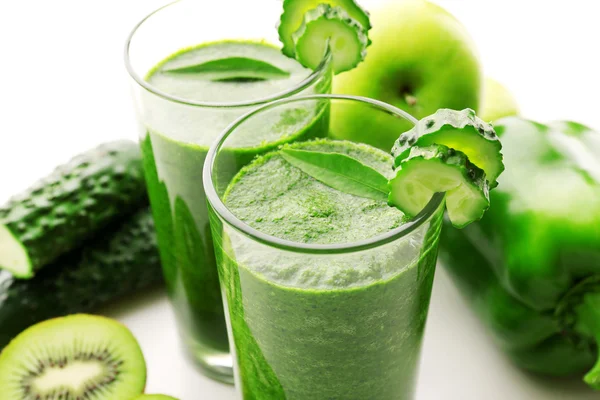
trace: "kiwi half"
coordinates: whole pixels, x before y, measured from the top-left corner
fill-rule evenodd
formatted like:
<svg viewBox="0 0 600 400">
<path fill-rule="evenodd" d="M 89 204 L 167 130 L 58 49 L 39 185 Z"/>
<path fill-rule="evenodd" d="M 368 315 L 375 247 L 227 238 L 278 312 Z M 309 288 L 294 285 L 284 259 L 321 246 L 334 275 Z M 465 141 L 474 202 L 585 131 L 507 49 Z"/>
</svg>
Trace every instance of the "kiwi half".
<svg viewBox="0 0 600 400">
<path fill-rule="evenodd" d="M 148 394 L 137 397 L 133 400 L 179 400 L 170 396 L 159 394 Z"/>
<path fill-rule="evenodd" d="M 143 393 L 146 382 L 146 367 L 143 355 L 138 343 L 130 331 L 123 325 L 113 320 L 103 317 L 80 314 L 45 321 L 29 328 L 16 337 L 0 354 L 0 399 L 5 400 L 117 400 L 133 399 Z"/>
</svg>

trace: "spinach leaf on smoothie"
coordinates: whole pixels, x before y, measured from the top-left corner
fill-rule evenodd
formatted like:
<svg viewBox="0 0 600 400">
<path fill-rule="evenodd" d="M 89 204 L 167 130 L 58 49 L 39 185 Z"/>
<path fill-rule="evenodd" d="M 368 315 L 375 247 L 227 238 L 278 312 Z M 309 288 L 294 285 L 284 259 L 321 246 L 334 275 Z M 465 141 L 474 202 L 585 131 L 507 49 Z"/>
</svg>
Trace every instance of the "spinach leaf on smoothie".
<svg viewBox="0 0 600 400">
<path fill-rule="evenodd" d="M 374 169 L 353 158 L 341 153 L 330 153 L 315 151 L 287 149 L 283 148 L 281 152 L 282 157 L 288 162 L 319 181 L 333 188 L 346 193 L 379 201 L 387 201 L 389 192 L 388 185 L 388 179 L 383 175 Z"/>
<path fill-rule="evenodd" d="M 168 69 L 161 71 L 165 73 L 188 74 L 193 74 L 202 79 L 217 81 L 261 80 L 269 80 L 286 78 L 290 76 L 290 72 L 281 69 L 267 62 L 261 60 L 244 57 L 228 57 L 209 61 L 203 63 Z"/>
</svg>

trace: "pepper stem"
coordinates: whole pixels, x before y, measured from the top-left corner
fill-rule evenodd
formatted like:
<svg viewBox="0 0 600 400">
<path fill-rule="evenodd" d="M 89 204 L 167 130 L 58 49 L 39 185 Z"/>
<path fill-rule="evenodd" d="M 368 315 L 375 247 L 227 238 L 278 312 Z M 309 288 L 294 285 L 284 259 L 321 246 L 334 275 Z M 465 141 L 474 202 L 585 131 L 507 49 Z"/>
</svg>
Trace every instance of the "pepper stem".
<svg viewBox="0 0 600 400">
<path fill-rule="evenodd" d="M 576 307 L 575 310 L 577 317 L 577 322 L 575 328 L 581 333 L 587 336 L 594 338 L 599 349 L 600 349 L 600 293 L 592 293 L 594 292 L 584 295 L 583 302 Z M 598 359 L 595 365 L 584 377 L 584 381 L 595 390 L 600 390 L 600 350 L 599 350 Z"/>
</svg>

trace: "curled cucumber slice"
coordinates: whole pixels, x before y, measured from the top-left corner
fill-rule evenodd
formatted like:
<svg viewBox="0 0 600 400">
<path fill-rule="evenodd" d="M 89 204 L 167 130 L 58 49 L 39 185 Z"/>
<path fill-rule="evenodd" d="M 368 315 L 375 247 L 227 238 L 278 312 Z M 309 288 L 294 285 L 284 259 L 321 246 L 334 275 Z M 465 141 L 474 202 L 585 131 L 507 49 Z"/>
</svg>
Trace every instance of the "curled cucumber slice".
<svg viewBox="0 0 600 400">
<path fill-rule="evenodd" d="M 303 24 L 292 36 L 295 44 L 296 58 L 303 66 L 315 70 L 322 61 L 328 46 L 331 51 L 333 59 L 333 72 L 337 74 L 355 68 L 366 56 L 366 51 L 369 41 L 367 33 L 358 22 L 353 19 L 340 7 L 332 7 L 322 3 L 316 8 L 306 13 Z"/>
<path fill-rule="evenodd" d="M 295 57 L 296 51 L 296 47 L 292 35 L 299 30 L 302 25 L 307 12 L 316 8 L 321 4 L 328 5 L 332 7 L 339 7 L 345 11 L 349 17 L 356 21 L 367 32 L 371 27 L 368 12 L 363 9 L 353 0 L 284 0 L 283 5 L 283 11 L 278 29 L 281 42 L 283 43 L 283 53 L 289 57 Z M 322 58 L 323 53 L 319 54 Z"/>
<path fill-rule="evenodd" d="M 419 121 L 414 128 L 400 135 L 392 150 L 392 154 L 395 158 L 395 167 L 409 156 L 412 146 L 419 146 L 423 147 L 435 144 L 444 145 L 464 153 L 472 163 L 484 170 L 491 188 L 497 187 L 497 179 L 504 169 L 503 158 L 501 152 L 502 146 L 491 124 L 485 122 L 476 116 L 474 111 L 470 109 L 459 111 L 448 109 L 440 109 L 434 114 Z"/>
<path fill-rule="evenodd" d="M 455 227 L 461 228 L 481 218 L 489 206 L 489 187 L 484 171 L 472 164 L 464 153 L 447 147 L 443 145 L 434 145 L 426 147 L 412 147 L 406 157 L 401 161 L 396 170 L 396 176 L 389 181 L 390 194 L 388 200 L 390 204 L 398 208 L 410 216 L 414 216 L 423 210 L 434 194 L 438 192 L 446 192 L 446 206 L 450 220 Z"/>
</svg>

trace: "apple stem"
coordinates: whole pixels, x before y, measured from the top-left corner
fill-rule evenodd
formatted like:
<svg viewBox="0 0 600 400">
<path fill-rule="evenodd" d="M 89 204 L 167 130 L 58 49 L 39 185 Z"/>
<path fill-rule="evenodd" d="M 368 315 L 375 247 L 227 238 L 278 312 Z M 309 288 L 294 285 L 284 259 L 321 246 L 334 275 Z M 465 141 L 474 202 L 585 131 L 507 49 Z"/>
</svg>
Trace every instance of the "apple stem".
<svg viewBox="0 0 600 400">
<path fill-rule="evenodd" d="M 408 105 L 411 106 L 415 106 L 417 103 L 417 99 L 415 96 L 408 94 L 405 95 L 405 100 Z"/>
</svg>

